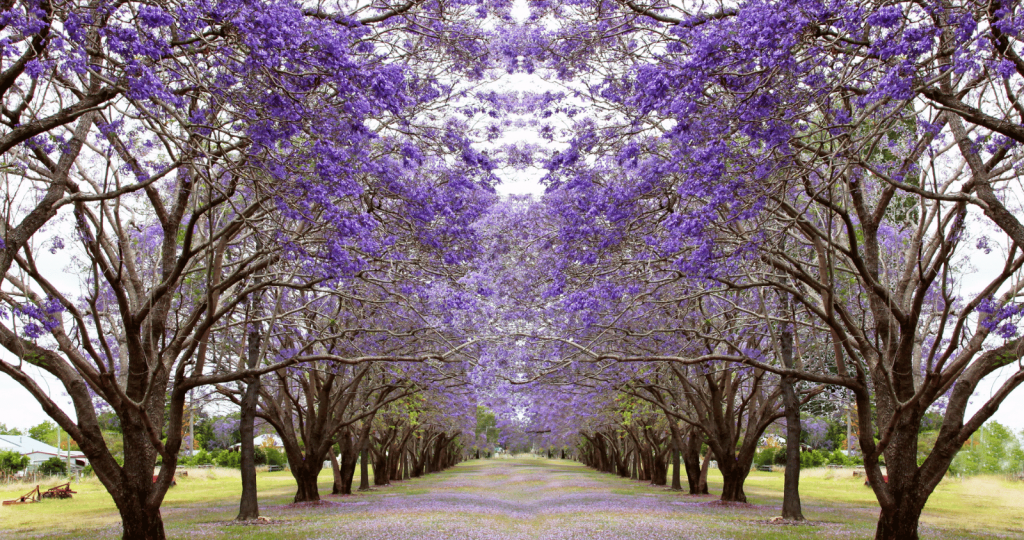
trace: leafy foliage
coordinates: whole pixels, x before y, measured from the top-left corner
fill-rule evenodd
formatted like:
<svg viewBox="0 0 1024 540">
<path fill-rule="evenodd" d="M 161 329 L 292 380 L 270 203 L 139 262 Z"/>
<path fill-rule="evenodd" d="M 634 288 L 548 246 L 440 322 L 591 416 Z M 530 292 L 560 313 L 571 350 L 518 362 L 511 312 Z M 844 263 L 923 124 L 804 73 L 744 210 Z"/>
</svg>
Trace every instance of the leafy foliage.
<svg viewBox="0 0 1024 540">
<path fill-rule="evenodd" d="M 58 457 L 51 457 L 39 465 L 37 470 L 41 474 L 47 476 L 65 476 L 68 472 L 66 461 Z"/>
<path fill-rule="evenodd" d="M 0 451 L 0 472 L 9 475 L 17 473 L 27 468 L 30 462 L 29 458 L 13 451 L 3 450 L 5 451 Z"/>
</svg>

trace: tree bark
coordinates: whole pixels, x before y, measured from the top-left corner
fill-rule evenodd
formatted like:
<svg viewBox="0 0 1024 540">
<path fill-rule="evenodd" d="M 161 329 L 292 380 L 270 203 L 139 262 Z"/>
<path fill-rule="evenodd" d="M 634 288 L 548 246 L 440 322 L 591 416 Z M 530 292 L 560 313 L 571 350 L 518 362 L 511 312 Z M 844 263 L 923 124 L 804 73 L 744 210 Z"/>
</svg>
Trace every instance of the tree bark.
<svg viewBox="0 0 1024 540">
<path fill-rule="evenodd" d="M 709 494 L 708 487 L 707 478 L 710 465 L 710 459 L 714 452 L 709 448 L 704 458 L 700 471 L 700 476 L 698 484 L 698 494 Z"/>
<path fill-rule="evenodd" d="M 341 491 L 341 495 L 351 495 L 357 459 L 356 460 L 357 453 L 353 452 L 343 454 L 340 466 L 340 471 L 342 480 Z"/>
<path fill-rule="evenodd" d="M 254 447 L 254 423 L 259 392 L 259 377 L 250 377 L 242 401 L 240 424 L 240 462 L 242 486 L 242 493 L 240 499 L 239 512 L 235 520 L 242 521 L 252 520 L 259 517 Z"/>
<path fill-rule="evenodd" d="M 880 512 L 875 535 L 875 540 L 918 540 L 918 525 L 921 513 L 924 505 L 917 496 L 908 495 L 899 500 L 890 508 L 883 507 Z"/>
<path fill-rule="evenodd" d="M 684 469 L 685 467 L 688 482 L 689 494 L 694 495 L 700 494 L 701 469 L 700 460 L 700 449 L 702 442 L 695 429 L 692 429 L 686 438 L 682 458 Z"/>
<path fill-rule="evenodd" d="M 799 491 L 800 461 L 800 445 L 801 431 L 799 399 L 795 390 L 796 381 L 794 377 L 788 376 L 781 379 L 780 383 L 782 388 L 787 427 L 786 467 L 784 482 L 784 494 L 782 510 L 782 517 L 787 520 L 804 521 L 805 518 L 802 513 Z M 782 331 L 780 336 L 781 354 L 782 360 L 786 368 L 793 369 L 793 337 L 791 329 L 787 328 Z"/>
<path fill-rule="evenodd" d="M 126 491 L 121 492 L 125 495 L 114 501 L 122 519 L 122 540 L 164 540 L 166 537 L 159 508 L 153 509 L 147 508 L 145 504 L 146 497 Z"/>
<path fill-rule="evenodd" d="M 294 500 L 295 503 L 304 502 L 314 502 L 320 500 L 318 485 L 318 477 L 322 466 L 322 462 L 318 463 L 303 463 L 299 468 L 293 467 L 292 472 L 297 484 L 297 491 Z"/>
<path fill-rule="evenodd" d="M 360 484 L 359 491 L 370 491 L 369 475 L 368 452 L 366 445 L 368 445 L 368 437 L 363 443 L 360 459 Z"/>
<path fill-rule="evenodd" d="M 720 500 L 727 502 L 739 502 L 746 503 L 747 501 L 744 491 L 743 486 L 746 477 L 749 471 L 749 467 L 746 471 L 734 464 L 725 466 L 719 459 L 719 467 L 722 473 L 724 482 L 722 495 Z"/>
<path fill-rule="evenodd" d="M 389 469 L 390 461 L 385 453 L 385 449 L 381 449 L 380 453 L 375 455 L 372 461 L 374 476 L 374 485 L 379 486 L 390 485 L 390 473 Z"/>
<path fill-rule="evenodd" d="M 331 464 L 333 481 L 332 490 L 332 495 L 340 495 L 344 494 L 344 483 L 338 458 L 334 451 L 333 446 L 329 452 L 329 457 Z"/>
<path fill-rule="evenodd" d="M 664 486 L 668 483 L 667 476 L 667 455 L 663 452 L 651 455 L 651 466 L 652 464 L 650 479 L 652 485 Z"/>
<path fill-rule="evenodd" d="M 239 505 L 239 513 L 236 518 L 237 522 L 257 519 L 259 515 L 257 484 L 255 465 L 254 443 L 256 410 L 259 397 L 260 377 L 250 377 L 245 380 L 246 384 L 246 389 L 241 402 L 241 411 L 239 428 L 240 432 L 240 462 L 242 486 L 242 492 Z M 259 324 L 254 324 L 248 334 L 246 365 L 248 369 L 255 369 L 258 363 L 261 345 L 261 336 Z"/>
<path fill-rule="evenodd" d="M 680 473 L 680 450 L 678 446 L 674 446 L 671 451 L 672 453 L 672 465 L 673 469 L 672 478 L 672 485 L 671 489 L 674 491 L 682 491 Z"/>
</svg>

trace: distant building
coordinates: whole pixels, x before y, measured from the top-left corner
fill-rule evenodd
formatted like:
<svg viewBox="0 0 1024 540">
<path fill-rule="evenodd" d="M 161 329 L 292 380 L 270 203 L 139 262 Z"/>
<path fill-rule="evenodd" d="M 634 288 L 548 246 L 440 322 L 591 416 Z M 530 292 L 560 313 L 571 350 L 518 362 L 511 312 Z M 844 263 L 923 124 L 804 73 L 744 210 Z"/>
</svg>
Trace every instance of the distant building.
<svg viewBox="0 0 1024 540">
<path fill-rule="evenodd" d="M 258 435 L 253 439 L 255 447 L 261 447 L 265 449 L 273 448 L 279 450 L 283 450 L 283 443 L 278 436 L 270 434 Z M 240 443 L 237 443 L 229 448 L 230 451 L 238 451 L 240 448 Z"/>
<path fill-rule="evenodd" d="M 68 452 L 46 444 L 27 436 L 0 435 L 0 451 L 13 451 L 30 458 L 28 469 L 32 470 L 36 468 L 42 463 L 53 457 L 58 457 L 62 460 L 68 460 Z M 82 452 L 70 451 L 70 458 L 72 467 L 82 468 L 88 465 L 88 460 Z"/>
</svg>

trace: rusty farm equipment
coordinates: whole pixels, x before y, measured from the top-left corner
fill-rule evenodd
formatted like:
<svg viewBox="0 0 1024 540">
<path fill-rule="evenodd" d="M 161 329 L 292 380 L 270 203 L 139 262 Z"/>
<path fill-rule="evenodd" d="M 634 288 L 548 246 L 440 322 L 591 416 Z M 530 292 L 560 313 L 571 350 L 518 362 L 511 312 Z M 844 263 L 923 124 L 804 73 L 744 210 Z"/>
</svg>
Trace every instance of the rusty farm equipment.
<svg viewBox="0 0 1024 540">
<path fill-rule="evenodd" d="M 15 499 L 3 501 L 2 505 L 4 506 L 34 503 L 40 502 L 41 496 L 38 484 L 35 488 L 24 495 Z"/>
<path fill-rule="evenodd" d="M 46 491 L 41 493 L 41 498 L 66 499 L 70 499 L 75 492 L 70 489 L 70 483 L 67 483 L 51 488 Z"/>
<path fill-rule="evenodd" d="M 15 499 L 3 501 L 3 506 L 25 504 L 41 502 L 42 499 L 70 499 L 76 492 L 70 489 L 70 483 L 61 484 L 45 491 L 41 491 L 38 485 L 26 494 Z"/>
</svg>

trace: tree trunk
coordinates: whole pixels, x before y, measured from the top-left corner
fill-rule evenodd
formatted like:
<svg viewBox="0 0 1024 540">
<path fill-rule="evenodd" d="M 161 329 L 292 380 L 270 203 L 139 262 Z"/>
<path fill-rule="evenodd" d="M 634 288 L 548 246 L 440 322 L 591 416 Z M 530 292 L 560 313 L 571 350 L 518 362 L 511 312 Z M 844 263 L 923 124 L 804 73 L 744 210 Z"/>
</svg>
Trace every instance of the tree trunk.
<svg viewBox="0 0 1024 540">
<path fill-rule="evenodd" d="M 359 491 L 370 491 L 369 475 L 368 452 L 366 446 L 369 441 L 365 441 L 363 446 L 360 458 L 360 472 L 361 478 Z"/>
<path fill-rule="evenodd" d="M 259 513 L 254 444 L 255 429 L 254 425 L 259 396 L 260 380 L 258 376 L 246 378 L 246 389 L 241 401 L 241 410 L 239 427 L 240 435 L 240 462 L 242 489 L 239 506 L 239 513 L 236 518 L 237 521 L 255 520 L 259 517 Z M 246 367 L 253 370 L 258 366 L 261 346 L 261 324 L 250 322 L 250 329 L 247 336 Z M 252 303 L 252 314 L 258 316 L 260 300 L 258 296 Z M 257 237 L 257 245 L 261 247 L 261 242 Z"/>
<path fill-rule="evenodd" d="M 749 472 L 749 466 L 745 468 L 739 465 L 734 459 L 732 463 L 728 463 L 727 461 L 719 460 L 719 468 L 722 474 L 724 484 L 720 501 L 731 502 L 747 502 L 743 487 L 744 482 L 746 477 Z"/>
<path fill-rule="evenodd" d="M 358 454 L 354 452 L 347 452 L 343 454 L 340 469 L 342 479 L 341 492 L 342 495 L 352 495 L 352 487 L 355 471 L 357 458 Z"/>
<path fill-rule="evenodd" d="M 153 510 L 147 509 L 144 503 L 146 496 L 134 496 L 126 491 L 125 496 L 115 502 L 122 519 L 122 540 L 162 540 L 166 538 L 161 514 L 159 508 Z"/>
<path fill-rule="evenodd" d="M 700 449 L 702 441 L 695 429 L 687 436 L 682 457 L 683 465 L 686 471 L 690 496 L 701 494 L 700 487 L 701 476 Z"/>
<path fill-rule="evenodd" d="M 260 382 L 258 377 L 251 377 L 247 382 L 246 390 L 242 400 L 240 423 L 240 462 L 242 486 L 242 493 L 240 499 L 239 512 L 235 520 L 242 521 L 253 520 L 259 518 L 259 513 L 254 446 L 254 425 Z"/>
<path fill-rule="evenodd" d="M 674 491 L 682 491 L 680 473 L 680 451 L 678 446 L 671 448 L 672 456 L 672 465 L 673 469 L 672 478 L 672 485 L 671 489 Z"/>
<path fill-rule="evenodd" d="M 318 478 L 323 462 L 315 463 L 304 462 L 300 467 L 292 467 L 292 472 L 297 484 L 297 491 L 293 502 L 312 502 L 320 500 L 318 488 Z"/>
<path fill-rule="evenodd" d="M 923 505 L 917 501 L 915 497 L 906 497 L 898 500 L 890 509 L 883 508 L 880 512 L 875 535 L 875 540 L 918 540 L 918 525 Z"/>
<path fill-rule="evenodd" d="M 709 448 L 704 458 L 704 460 L 701 466 L 700 475 L 697 494 L 709 494 L 707 479 L 711 457 L 713 455 L 713 451 Z"/>
<path fill-rule="evenodd" d="M 784 482 L 784 495 L 782 509 L 782 517 L 787 520 L 804 521 L 805 518 L 802 513 L 799 491 L 800 463 L 800 442 L 801 428 L 799 414 L 799 404 L 793 386 L 793 381 L 788 378 L 783 378 L 782 382 L 787 421 L 787 429 L 786 466 Z"/>
<path fill-rule="evenodd" d="M 329 457 L 331 464 L 333 481 L 332 490 L 332 495 L 340 495 L 344 494 L 344 484 L 341 472 L 341 467 L 338 461 L 337 455 L 335 453 L 333 447 L 329 451 Z"/>
<path fill-rule="evenodd" d="M 382 486 L 389 485 L 390 474 L 389 470 L 389 460 L 382 449 L 380 455 L 375 455 L 372 461 L 373 467 L 374 479 L 373 483 L 377 486 Z"/>
<path fill-rule="evenodd" d="M 667 474 L 668 456 L 664 453 L 659 453 L 651 455 L 651 471 L 650 480 L 652 485 L 663 486 L 667 484 Z"/>
<path fill-rule="evenodd" d="M 782 510 L 782 517 L 787 520 L 804 521 L 799 493 L 801 425 L 800 421 L 799 400 L 794 387 L 796 381 L 794 377 L 786 376 L 780 381 L 783 397 L 787 427 L 786 468 L 784 482 L 784 494 Z M 788 368 L 793 369 L 793 339 L 792 330 L 788 327 L 781 332 L 780 339 L 780 347 L 783 364 Z"/>
<path fill-rule="evenodd" d="M 640 458 L 638 462 L 640 468 L 638 474 L 639 481 L 650 481 L 652 478 L 652 457 L 648 448 L 644 445 L 638 449 L 638 454 Z"/>
<path fill-rule="evenodd" d="M 145 502 L 152 498 L 161 485 L 153 482 L 153 477 L 156 458 L 154 450 L 137 414 L 129 414 L 122 417 L 122 423 L 134 429 L 125 429 L 123 436 L 125 443 L 125 461 L 120 470 L 110 470 L 105 467 L 105 478 L 114 478 L 115 482 L 107 487 L 114 499 L 122 520 L 123 540 L 164 540 L 166 536 L 159 506 L 150 508 Z M 169 486 L 169 475 L 172 479 L 176 463 L 170 462 L 162 464 L 160 472 L 160 481 L 168 480 L 163 489 Z M 105 461 L 101 459 L 97 462 L 102 465 Z"/>
</svg>

